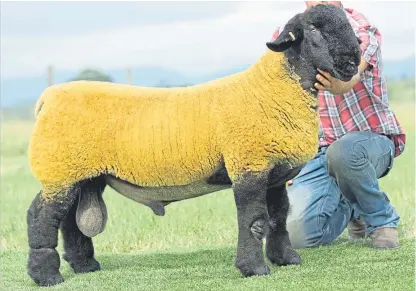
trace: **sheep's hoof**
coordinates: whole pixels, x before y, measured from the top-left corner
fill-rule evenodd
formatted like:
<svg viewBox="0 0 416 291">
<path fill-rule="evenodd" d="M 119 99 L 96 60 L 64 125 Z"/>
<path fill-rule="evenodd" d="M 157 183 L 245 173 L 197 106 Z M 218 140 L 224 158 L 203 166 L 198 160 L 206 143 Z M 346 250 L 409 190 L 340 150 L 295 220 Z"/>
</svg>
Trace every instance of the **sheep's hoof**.
<svg viewBox="0 0 416 291">
<path fill-rule="evenodd" d="M 265 264 L 255 267 L 254 267 L 249 264 L 237 264 L 237 268 L 240 270 L 244 277 L 258 276 L 262 276 L 269 275 L 270 273 L 270 269 L 268 265 L 264 263 Z"/>
<path fill-rule="evenodd" d="M 28 268 L 28 273 L 29 275 L 35 283 L 41 286 L 51 286 L 56 285 L 63 282 L 64 279 L 59 271 L 59 255 L 55 249 L 41 248 L 43 249 L 30 249 L 29 255 Z"/>
<path fill-rule="evenodd" d="M 30 272 L 29 273 L 30 277 L 32 278 L 34 282 L 40 286 L 53 286 L 61 283 L 64 282 L 64 279 L 58 270 L 58 273 L 56 273 L 53 275 L 47 276 L 47 274 L 34 274 Z"/>
<path fill-rule="evenodd" d="M 94 259 L 95 258 L 91 259 L 86 263 L 83 265 L 79 265 L 73 266 L 73 269 L 75 273 L 86 273 L 98 271 L 101 269 L 100 264 Z"/>
<path fill-rule="evenodd" d="M 52 286 L 57 285 L 65 281 L 64 280 L 64 279 L 60 273 L 56 274 L 55 275 L 44 280 L 40 280 L 38 284 L 41 286 Z"/>
<path fill-rule="evenodd" d="M 274 255 L 277 253 L 270 253 L 268 252 L 267 256 L 270 261 L 274 264 L 279 266 L 294 265 L 300 265 L 301 263 L 301 258 L 299 254 L 294 249 L 290 247 L 286 247 L 284 251 L 283 252 L 283 256 Z"/>
<path fill-rule="evenodd" d="M 94 258 L 90 258 L 82 260 L 75 261 L 71 261 L 71 260 L 64 256 L 64 258 L 70 265 L 75 273 L 86 273 L 93 272 L 101 270 L 101 268 L 99 262 Z"/>
</svg>

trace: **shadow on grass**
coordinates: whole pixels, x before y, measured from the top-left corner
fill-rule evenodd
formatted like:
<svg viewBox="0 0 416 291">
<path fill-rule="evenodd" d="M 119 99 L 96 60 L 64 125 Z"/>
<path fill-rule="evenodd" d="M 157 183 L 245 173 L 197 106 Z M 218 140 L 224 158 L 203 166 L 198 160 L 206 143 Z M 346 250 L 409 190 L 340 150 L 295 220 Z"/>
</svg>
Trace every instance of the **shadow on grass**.
<svg viewBox="0 0 416 291">
<path fill-rule="evenodd" d="M 304 249 L 298 250 L 302 259 L 302 265 L 280 267 L 274 266 L 266 259 L 266 263 L 271 267 L 271 275 L 263 278 L 249 278 L 245 280 L 239 271 L 234 265 L 236 252 L 236 247 L 232 246 L 204 249 L 191 249 L 173 250 L 148 253 L 114 253 L 95 254 L 101 265 L 101 271 L 85 274 L 75 274 L 69 265 L 62 258 L 60 271 L 66 281 L 56 289 L 75 290 L 150 290 L 156 289 L 167 290 L 242 290 L 254 290 L 260 287 L 264 290 L 273 290 L 279 288 L 294 290 L 302 290 L 306 285 L 313 286 L 312 290 L 334 290 L 338 288 L 339 282 L 354 282 L 355 286 L 366 286 L 373 290 L 384 290 L 386 281 L 393 286 L 398 286 L 397 290 L 411 290 L 414 261 L 415 239 L 401 241 L 401 248 L 389 251 L 369 249 L 364 243 L 353 243 L 341 237 L 331 245 L 312 249 Z M 0 257 L 1 263 L 0 267 L 1 275 L 0 290 L 40 290 L 26 273 L 27 259 L 27 252 L 1 252 Z M 349 286 L 345 286 L 344 290 L 351 290 Z M 392 272 L 397 275 L 391 277 Z"/>
<path fill-rule="evenodd" d="M 132 254 L 128 253 L 112 254 L 101 254 L 97 253 L 96 257 L 102 264 L 103 269 L 109 270 L 113 270 L 121 268 L 136 267 L 166 269 L 174 269 L 179 267 L 195 267 L 211 265 L 227 267 L 234 267 L 236 252 L 236 247 L 227 246 L 229 247 L 220 247 L 208 249 L 193 249 L 187 250 L 187 249 L 163 251 L 148 253 L 138 253 Z M 336 241 L 328 245 L 322 246 L 320 248 L 327 249 L 339 247 L 356 246 L 361 246 L 366 247 L 369 243 L 365 241 L 350 242 L 347 238 L 338 238 Z M 309 253 L 312 249 L 302 249 L 297 251 L 307 258 Z M 265 257 L 266 263 L 271 264 Z"/>
<path fill-rule="evenodd" d="M 144 270 L 148 269 L 161 270 L 177 269 L 204 268 L 208 266 L 215 266 L 216 270 L 225 269 L 229 270 L 235 269 L 237 273 L 231 275 L 240 274 L 235 267 L 236 247 L 229 246 L 206 249 L 187 249 L 163 251 L 147 253 L 125 253 L 113 254 L 109 253 L 101 254 L 97 253 L 96 258 L 100 263 L 103 270 L 111 271 L 115 270 L 132 268 Z M 384 257 L 382 251 L 371 248 L 371 243 L 369 239 L 362 239 L 354 241 L 350 241 L 347 237 L 340 237 L 330 244 L 315 248 L 297 249 L 302 259 L 302 265 L 314 265 L 314 261 L 327 257 L 333 256 L 337 257 L 348 256 L 357 252 L 361 252 L 367 254 L 374 253 L 375 257 L 365 257 L 368 262 L 379 260 Z M 384 251 L 387 257 L 405 250 L 400 249 Z M 409 240 L 405 239 L 402 248 L 407 249 L 414 239 Z M 280 266 L 272 265 L 265 255 L 265 261 L 271 268 L 280 268 Z M 292 268 L 297 266 L 285 266 Z"/>
<path fill-rule="evenodd" d="M 133 267 L 136 268 L 146 268 L 169 269 L 206 266 L 209 265 L 213 265 L 221 267 L 226 267 L 233 266 L 235 257 L 235 252 L 233 248 L 229 247 L 225 247 L 221 248 L 201 250 L 196 250 L 188 252 L 183 251 L 171 252 L 161 252 L 149 254 L 111 254 L 97 255 L 97 259 L 102 260 L 103 269 L 110 270 Z"/>
</svg>

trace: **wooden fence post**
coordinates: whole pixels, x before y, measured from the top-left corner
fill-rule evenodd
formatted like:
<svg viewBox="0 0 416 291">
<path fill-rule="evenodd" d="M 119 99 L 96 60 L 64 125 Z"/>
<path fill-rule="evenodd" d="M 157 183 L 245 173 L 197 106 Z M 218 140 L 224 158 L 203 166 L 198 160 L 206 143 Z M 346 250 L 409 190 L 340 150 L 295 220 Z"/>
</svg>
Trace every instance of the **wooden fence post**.
<svg viewBox="0 0 416 291">
<path fill-rule="evenodd" d="M 130 68 L 128 68 L 127 71 L 127 80 L 128 84 L 130 84 L 131 86 L 132 82 L 132 72 Z"/>
<path fill-rule="evenodd" d="M 49 86 L 53 85 L 54 81 L 53 68 L 50 64 L 48 67 L 48 86 Z"/>
</svg>

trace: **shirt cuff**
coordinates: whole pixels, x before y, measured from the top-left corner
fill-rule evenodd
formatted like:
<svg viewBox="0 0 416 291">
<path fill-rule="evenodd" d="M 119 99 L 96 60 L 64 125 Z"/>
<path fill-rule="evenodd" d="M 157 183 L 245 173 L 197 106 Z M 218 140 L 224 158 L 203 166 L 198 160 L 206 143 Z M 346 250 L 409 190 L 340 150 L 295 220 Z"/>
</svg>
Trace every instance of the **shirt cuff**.
<svg viewBox="0 0 416 291">
<path fill-rule="evenodd" d="M 366 29 L 360 29 L 358 32 L 358 36 L 362 42 L 360 46 L 362 53 L 363 58 L 365 59 L 367 63 L 373 67 L 379 65 L 379 62 L 377 54 L 379 47 L 379 40 L 377 36 L 379 37 L 378 30 L 374 27 L 370 27 Z"/>
</svg>

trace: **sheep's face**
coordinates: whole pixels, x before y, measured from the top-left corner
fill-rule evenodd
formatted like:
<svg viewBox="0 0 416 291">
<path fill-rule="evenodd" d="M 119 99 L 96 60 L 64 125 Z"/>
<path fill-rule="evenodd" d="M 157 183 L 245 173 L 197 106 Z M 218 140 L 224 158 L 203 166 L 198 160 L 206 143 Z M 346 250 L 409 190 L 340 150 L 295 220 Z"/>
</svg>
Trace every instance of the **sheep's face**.
<svg viewBox="0 0 416 291">
<path fill-rule="evenodd" d="M 343 81 L 348 81 L 357 73 L 361 58 L 360 41 L 355 34 L 344 12 L 341 8 L 331 5 L 317 5 L 301 13 L 296 15 L 287 23 L 282 32 L 275 41 L 267 43 L 268 48 L 276 52 L 280 52 L 285 51 L 290 63 L 294 65 L 295 69 L 299 75 L 301 75 L 304 88 L 313 86 L 317 72 L 316 68 L 329 72 L 332 76 Z"/>
</svg>

